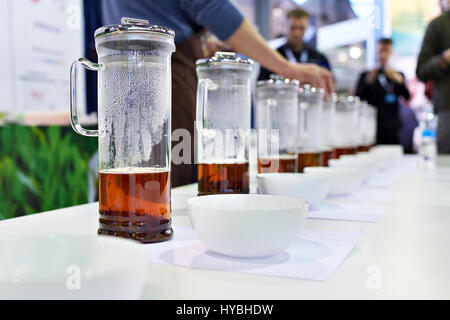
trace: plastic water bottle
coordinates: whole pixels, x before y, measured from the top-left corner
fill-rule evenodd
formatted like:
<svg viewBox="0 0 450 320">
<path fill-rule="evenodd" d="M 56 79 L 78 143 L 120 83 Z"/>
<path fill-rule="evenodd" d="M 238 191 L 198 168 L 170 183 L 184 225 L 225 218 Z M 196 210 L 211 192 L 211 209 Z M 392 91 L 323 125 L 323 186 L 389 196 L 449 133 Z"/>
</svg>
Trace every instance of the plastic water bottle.
<svg viewBox="0 0 450 320">
<path fill-rule="evenodd" d="M 420 120 L 421 136 L 421 140 L 419 148 L 419 153 L 421 165 L 426 168 L 433 168 L 436 166 L 437 150 L 436 135 L 438 123 L 438 117 L 434 113 L 432 107 L 427 107 L 421 115 Z"/>
</svg>

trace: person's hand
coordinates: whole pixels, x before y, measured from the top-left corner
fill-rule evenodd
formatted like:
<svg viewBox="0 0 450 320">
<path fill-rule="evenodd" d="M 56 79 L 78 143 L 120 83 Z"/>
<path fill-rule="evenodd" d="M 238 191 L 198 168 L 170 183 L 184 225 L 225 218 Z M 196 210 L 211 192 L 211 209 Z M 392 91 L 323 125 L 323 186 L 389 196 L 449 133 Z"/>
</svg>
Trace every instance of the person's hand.
<svg viewBox="0 0 450 320">
<path fill-rule="evenodd" d="M 395 82 L 399 83 L 403 83 L 404 79 L 404 78 L 401 73 L 397 72 L 391 68 L 387 67 L 386 67 L 384 71 L 385 75 L 390 79 Z"/>
<path fill-rule="evenodd" d="M 216 52 L 221 51 L 225 51 L 230 49 L 225 43 L 218 40 L 214 38 L 208 37 L 202 44 L 203 56 L 206 57 L 212 57 Z"/>
<path fill-rule="evenodd" d="M 291 79 L 295 79 L 303 83 L 307 83 L 315 87 L 319 88 L 323 88 L 328 95 L 334 92 L 334 88 L 333 79 L 331 72 L 326 69 L 313 64 L 290 64 L 286 74 L 282 75 Z"/>
<path fill-rule="evenodd" d="M 370 71 L 366 74 L 366 79 L 365 79 L 367 84 L 373 84 L 376 80 L 378 76 L 378 69 L 374 69 Z"/>
<path fill-rule="evenodd" d="M 442 56 L 444 60 L 447 64 L 448 65 L 450 65 L 450 48 L 446 50 L 445 50 L 442 55 Z"/>
</svg>

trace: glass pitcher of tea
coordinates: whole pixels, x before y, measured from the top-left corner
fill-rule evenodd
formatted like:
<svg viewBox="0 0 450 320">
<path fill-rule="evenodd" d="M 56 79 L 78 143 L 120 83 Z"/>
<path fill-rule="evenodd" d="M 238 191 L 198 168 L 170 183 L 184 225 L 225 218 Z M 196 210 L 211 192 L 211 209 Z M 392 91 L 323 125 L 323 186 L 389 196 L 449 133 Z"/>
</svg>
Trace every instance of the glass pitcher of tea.
<svg viewBox="0 0 450 320">
<path fill-rule="evenodd" d="M 334 135 L 333 128 L 334 130 L 335 114 L 335 104 L 337 100 L 337 93 L 332 93 L 327 100 L 323 102 L 322 123 L 321 129 L 322 133 L 322 158 L 323 166 L 329 166 L 329 160 L 333 158 Z"/>
<path fill-rule="evenodd" d="M 373 105 L 368 105 L 368 115 L 367 113 L 368 121 L 367 119 L 368 126 L 367 130 L 368 134 L 368 140 L 369 144 L 367 149 L 370 151 L 372 147 L 376 146 L 377 125 L 377 117 L 378 113 L 376 107 L 372 106 Z"/>
<path fill-rule="evenodd" d="M 258 82 L 256 92 L 255 126 L 258 136 L 258 173 L 268 173 L 297 172 L 296 138 L 296 135 L 292 133 L 297 130 L 298 122 L 298 98 L 299 82 L 295 80 L 289 80 L 277 75 L 272 75 L 270 80 Z"/>
<path fill-rule="evenodd" d="M 366 152 L 370 151 L 370 120 L 371 108 L 366 101 L 361 101 L 360 105 L 359 120 L 359 130 L 358 145 L 357 152 Z"/>
<path fill-rule="evenodd" d="M 249 192 L 249 149 L 251 118 L 251 83 L 250 78 L 253 66 L 253 61 L 238 57 L 235 53 L 227 52 L 217 52 L 213 58 L 198 60 L 196 64 L 198 79 L 196 126 L 196 161 L 198 165 L 198 195 L 239 193 L 244 194 Z"/>
<path fill-rule="evenodd" d="M 151 25 L 145 20 L 122 18 L 121 24 L 102 27 L 95 32 L 95 42 L 99 60 L 97 64 L 81 58 L 73 63 L 71 70 L 71 121 L 73 129 L 82 136 L 98 137 L 99 171 L 99 197 L 100 225 L 98 234 L 129 238 L 145 243 L 164 241 L 172 238 L 171 216 L 170 170 L 171 156 L 171 56 L 175 49 L 174 40 L 174 32 L 168 28 Z M 87 130 L 79 124 L 77 109 L 77 78 L 80 67 L 98 72 L 98 130 Z"/>
<path fill-rule="evenodd" d="M 299 89 L 298 100 L 299 98 L 298 109 L 299 109 L 298 114 L 299 120 L 297 144 L 298 156 L 298 172 L 302 173 L 305 167 L 318 166 L 323 166 L 322 151 L 323 151 L 322 136 L 322 120 L 324 96 L 324 90 L 312 87 L 309 85 L 305 85 Z"/>
<path fill-rule="evenodd" d="M 352 96 L 339 96 L 336 103 L 334 134 L 334 158 L 338 159 L 343 155 L 352 155 L 357 153 L 359 141 L 359 112 L 360 102 L 359 98 Z"/>
</svg>

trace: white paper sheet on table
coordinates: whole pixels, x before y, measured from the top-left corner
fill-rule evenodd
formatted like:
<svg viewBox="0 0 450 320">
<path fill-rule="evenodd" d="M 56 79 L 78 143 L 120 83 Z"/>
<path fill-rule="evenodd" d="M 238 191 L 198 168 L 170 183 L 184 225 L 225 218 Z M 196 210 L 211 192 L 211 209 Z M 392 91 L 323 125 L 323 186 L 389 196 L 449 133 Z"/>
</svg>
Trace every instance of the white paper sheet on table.
<svg viewBox="0 0 450 320">
<path fill-rule="evenodd" d="M 388 187 L 392 185 L 405 175 L 410 174 L 417 170 L 417 163 L 418 165 L 417 159 L 411 159 L 402 159 L 396 167 L 383 170 L 381 170 L 372 175 L 368 180 L 364 182 L 364 185 L 368 187 Z"/>
<path fill-rule="evenodd" d="M 365 187 L 380 188 L 385 188 L 389 187 L 399 180 L 404 174 L 404 173 L 391 170 L 387 170 L 385 171 L 381 171 L 374 174 L 367 179 L 363 184 Z"/>
<path fill-rule="evenodd" d="M 308 213 L 308 218 L 315 219 L 338 220 L 364 222 L 376 222 L 380 221 L 387 209 L 387 206 L 370 204 L 337 203 L 326 201 L 316 208 L 311 209 Z"/>
<path fill-rule="evenodd" d="M 392 169 L 389 170 L 385 170 L 379 171 L 374 174 L 371 175 L 368 179 L 364 181 L 363 185 L 366 187 L 372 187 L 385 188 L 389 187 L 393 184 L 404 175 L 403 174 Z"/>
<path fill-rule="evenodd" d="M 328 196 L 328 199 L 335 200 L 361 201 L 376 202 L 387 202 L 392 195 L 392 190 L 385 188 L 377 188 L 379 189 L 371 188 L 363 188 L 357 192 L 349 194 L 343 195 L 336 195 Z"/>
<path fill-rule="evenodd" d="M 275 256 L 258 259 L 241 259 L 224 256 L 209 250 L 197 239 L 193 230 L 185 227 L 175 227 L 174 232 L 174 240 L 149 246 L 148 262 L 152 263 L 182 266 L 191 268 L 206 269 L 220 271 L 247 273 L 261 275 L 323 281 L 328 279 L 342 263 L 354 247 L 361 236 L 361 232 L 335 232 L 311 230 L 305 230 L 302 236 L 287 250 Z"/>
</svg>

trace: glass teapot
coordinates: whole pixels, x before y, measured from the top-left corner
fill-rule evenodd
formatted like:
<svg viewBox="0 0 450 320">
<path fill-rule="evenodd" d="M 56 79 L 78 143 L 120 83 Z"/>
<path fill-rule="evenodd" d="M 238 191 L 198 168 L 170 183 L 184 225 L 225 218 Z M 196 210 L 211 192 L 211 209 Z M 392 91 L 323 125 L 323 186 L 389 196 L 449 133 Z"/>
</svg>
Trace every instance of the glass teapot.
<svg viewBox="0 0 450 320">
<path fill-rule="evenodd" d="M 199 195 L 230 193 L 249 193 L 249 146 L 251 119 L 251 83 L 250 79 L 253 66 L 253 60 L 239 58 L 234 52 L 217 52 L 213 58 L 197 60 L 198 89 L 197 98 L 196 133 L 196 161 L 198 165 L 198 180 L 199 184 L 198 191 Z"/>
<path fill-rule="evenodd" d="M 336 159 L 343 155 L 349 155 L 356 154 L 359 142 L 359 123 L 360 99 L 353 96 L 345 96 L 343 95 L 338 97 L 336 104 L 336 108 L 334 128 L 334 153 L 333 157 Z"/>
<path fill-rule="evenodd" d="M 121 24 L 102 27 L 95 32 L 95 39 L 99 62 L 95 64 L 82 57 L 73 64 L 71 70 L 71 121 L 73 129 L 82 136 L 98 137 L 99 169 L 99 197 L 100 227 L 97 233 L 135 239 L 143 243 L 167 240 L 172 238 L 170 191 L 171 137 L 171 55 L 175 49 L 173 31 L 164 27 L 151 25 L 145 20 L 122 18 Z M 77 105 L 77 83 L 78 71 L 81 66 L 98 72 L 98 130 L 88 130 L 82 127 L 78 120 Z"/>
<path fill-rule="evenodd" d="M 272 75 L 270 80 L 258 82 L 256 92 L 255 125 L 258 135 L 258 173 L 275 172 L 297 172 L 296 135 L 291 133 L 297 131 L 298 121 L 297 113 L 298 111 L 298 99 L 299 81 L 286 79 L 278 75 Z"/>
<path fill-rule="evenodd" d="M 322 120 L 324 96 L 324 90 L 312 87 L 309 85 L 305 85 L 300 88 L 298 97 L 299 101 L 298 106 L 298 114 L 299 120 L 297 146 L 298 154 L 298 172 L 303 172 L 304 167 L 315 166 L 323 166 L 322 152 L 323 150 L 321 127 L 322 129 Z"/>
<path fill-rule="evenodd" d="M 334 126 L 335 118 L 335 106 L 337 99 L 337 94 L 334 93 L 329 96 L 327 100 L 323 102 L 322 127 L 321 126 L 322 136 L 322 159 L 324 167 L 329 165 L 329 160 L 333 158 L 334 134 L 333 130 Z"/>
<path fill-rule="evenodd" d="M 375 143 L 376 141 L 376 124 L 377 112 L 375 108 L 365 101 L 361 102 L 359 121 L 361 123 L 359 124 L 360 134 L 360 142 L 358 148 L 358 152 L 368 152 Z"/>
</svg>

